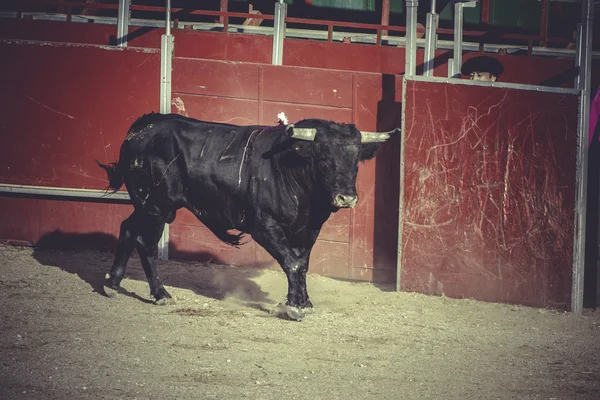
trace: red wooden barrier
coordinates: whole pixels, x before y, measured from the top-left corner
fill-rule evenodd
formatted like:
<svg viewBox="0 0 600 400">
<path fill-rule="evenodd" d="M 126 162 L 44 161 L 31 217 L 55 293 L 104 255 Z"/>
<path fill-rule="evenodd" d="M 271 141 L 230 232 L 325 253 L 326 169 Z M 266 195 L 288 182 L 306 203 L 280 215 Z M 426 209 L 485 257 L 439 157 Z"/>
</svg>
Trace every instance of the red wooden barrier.
<svg viewBox="0 0 600 400">
<path fill-rule="evenodd" d="M 578 100 L 576 95 L 437 83 L 408 81 L 406 89 L 406 117 L 403 143 L 404 159 L 401 288 L 405 290 L 490 301 L 506 302 L 537 306 L 569 307 L 573 256 L 575 187 Z"/>
<path fill-rule="evenodd" d="M 14 62 L 0 64 L 4 90 L 0 96 L 0 104 L 9 116 L 0 127 L 0 177 L 2 183 L 100 189 L 107 185 L 105 174 L 95 163 L 95 158 L 104 162 L 117 160 L 120 145 L 130 124 L 139 116 L 158 109 L 159 55 L 154 50 L 38 42 L 0 41 L 0 51 Z M 200 119 L 241 124 L 274 124 L 278 112 L 285 111 L 292 122 L 309 117 L 325 118 L 343 122 L 354 122 L 363 130 L 388 130 L 400 124 L 400 80 L 393 76 L 345 71 L 331 71 L 299 67 L 275 67 L 270 65 L 176 58 L 173 64 L 173 111 Z M 311 259 L 311 271 L 337 277 L 392 282 L 395 275 L 398 167 L 397 141 L 385 147 L 381 157 L 362 164 L 357 185 L 360 201 L 357 209 L 337 212 L 325 226 Z M 35 242 L 56 236 L 55 230 L 86 237 L 91 233 L 116 238 L 120 221 L 131 212 L 131 206 L 84 204 L 31 199 L 23 200 L 0 198 L 1 212 L 7 222 L 0 227 L 0 239 L 22 240 Z M 171 254 L 176 257 L 240 264 L 272 264 L 273 260 L 257 245 L 250 243 L 239 250 L 223 245 L 189 213 L 181 210 L 171 229 Z M 111 213 L 111 218 L 100 217 L 107 212 Z"/>
</svg>

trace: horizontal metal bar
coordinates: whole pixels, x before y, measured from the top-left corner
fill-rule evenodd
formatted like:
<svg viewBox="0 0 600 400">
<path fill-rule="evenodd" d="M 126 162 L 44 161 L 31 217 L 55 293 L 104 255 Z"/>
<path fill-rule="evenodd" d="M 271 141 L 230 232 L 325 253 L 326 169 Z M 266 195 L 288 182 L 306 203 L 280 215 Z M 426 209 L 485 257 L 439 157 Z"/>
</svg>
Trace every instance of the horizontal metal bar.
<svg viewBox="0 0 600 400">
<path fill-rule="evenodd" d="M 580 3 L 583 1 L 581 0 L 549 0 L 549 2 L 553 2 L 570 3 Z M 538 2 L 544 1 L 542 0 L 535 0 Z"/>
<path fill-rule="evenodd" d="M 84 7 L 92 9 L 109 9 L 118 10 L 118 4 L 88 3 L 81 1 L 64 1 L 60 2 L 55 0 L 22 0 L 25 5 L 51 5 L 63 7 Z M 273 20 L 275 16 L 268 14 L 257 14 L 233 12 L 206 10 L 191 10 L 183 8 L 171 8 L 171 13 L 177 13 L 182 11 L 188 14 L 198 15 L 219 16 L 262 19 L 267 20 Z M 132 10 L 139 11 L 156 12 L 162 14 L 166 13 L 166 7 L 158 6 L 153 6 L 137 5 L 131 4 L 130 9 Z"/>
<path fill-rule="evenodd" d="M 319 25 L 326 26 L 347 27 L 404 32 L 405 26 L 394 26 L 337 21 L 297 18 L 286 18 L 286 22 L 293 23 Z M 208 10 L 194 10 L 186 12 L 191 15 L 201 15 L 225 17 L 231 17 L 273 20 L 275 16 L 266 14 L 237 13 Z M 543 39 L 538 35 L 512 34 L 503 34 L 500 38 L 509 39 L 518 39 L 530 41 Z M 140 10 L 160 13 L 164 13 L 164 7 L 144 6 L 139 6 L 131 5 L 131 10 Z M 115 8 L 115 5 L 99 4 L 89 4 L 77 2 L 67 2 L 61 4 L 76 6 L 76 5 L 85 6 L 89 8 L 96 6 L 100 8 Z M 484 31 L 464 31 L 463 36 L 467 37 L 487 35 L 490 32 Z M 554 41 L 559 41 L 569 43 L 571 39 L 561 38 L 542 38 Z M 439 34 L 453 34 L 452 29 L 439 29 Z M 42 0 L 32 1 L 40 4 L 49 3 Z M 173 12 L 185 11 L 185 9 L 175 8 Z M 417 30 L 425 33 L 425 28 L 421 28 Z M 23 15 L 30 15 L 34 13 L 30 12 L 28 13 L 23 13 Z M 92 20 L 98 17 L 91 17 L 86 20 Z M 65 15 L 63 14 L 54 14 L 57 15 Z"/>
<path fill-rule="evenodd" d="M 329 26 L 330 25 L 338 27 L 347 28 L 373 29 L 382 30 L 384 29 L 387 30 L 405 32 L 407 27 L 401 26 L 396 26 L 373 24 L 347 22 L 335 21 L 321 20 L 300 18 L 286 17 L 286 23 L 293 23 L 311 25 Z M 420 31 L 424 32 L 426 30 L 422 29 Z"/>
<path fill-rule="evenodd" d="M 423 82 L 444 83 L 478 86 L 484 86 L 502 88 L 541 92 L 579 95 L 580 91 L 579 89 L 553 87 L 545 86 L 522 84 L 499 82 L 475 81 L 474 80 L 450 78 L 419 76 L 414 76 L 410 77 L 406 76 L 406 80 L 410 80 Z"/>
<path fill-rule="evenodd" d="M 150 54 L 156 54 L 160 53 L 160 49 L 139 47 L 125 47 L 105 45 L 64 42 L 45 41 L 22 39 L 4 39 L 0 38 L 0 43 L 5 44 L 23 44 L 36 45 L 42 47 L 61 47 L 84 48 L 93 48 L 97 49 L 99 48 L 104 50 L 120 52 L 130 52 Z"/>
<path fill-rule="evenodd" d="M 5 184 L 0 184 L 0 195 L 12 194 L 33 195 L 67 198 L 94 199 L 101 199 L 105 201 L 110 201 L 112 200 L 121 202 L 130 200 L 129 194 L 125 191 L 120 191 L 113 193 L 108 193 L 104 190 L 96 189 L 65 188 L 61 187 L 35 186 L 27 185 Z"/>
<path fill-rule="evenodd" d="M 332 41 L 341 41 L 345 38 L 351 38 L 354 43 L 367 44 L 377 44 L 376 33 L 362 33 L 333 31 Z M 328 32 L 307 29 L 287 28 L 285 37 L 292 38 L 313 39 L 326 41 Z M 532 55 L 538 56 L 575 58 L 575 50 L 569 49 L 542 47 L 532 47 Z M 233 25 L 229 24 L 228 33 L 242 33 L 273 36 L 273 27 Z M 520 51 L 527 52 L 529 47 L 525 45 L 484 44 L 483 53 L 496 53 L 501 49 L 506 49 L 508 54 Z M 72 15 L 72 22 L 83 23 L 115 24 L 117 19 L 113 17 L 83 16 Z M 223 24 L 179 21 L 177 29 L 185 29 L 185 26 L 191 26 L 193 30 L 210 31 L 216 28 L 222 28 Z M 130 19 L 130 26 L 165 28 L 165 21 L 139 19 Z M 24 12 L 21 14 L 30 16 L 34 19 L 58 21 L 66 21 L 66 15 L 60 14 L 36 13 L 28 13 Z M 382 45 L 395 46 L 405 46 L 405 38 L 397 36 L 382 36 Z M 453 41 L 445 40 L 438 40 L 437 45 L 438 50 L 453 50 Z M 463 51 L 479 51 L 480 43 L 463 41 Z M 0 18 L 16 18 L 16 12 L 0 12 Z M 425 48 L 425 39 L 416 39 L 417 48 Z M 600 51 L 595 51 L 591 53 L 594 59 L 600 59 Z M 385 29 L 392 30 L 391 26 Z M 549 37 L 549 41 L 554 40 Z"/>
</svg>

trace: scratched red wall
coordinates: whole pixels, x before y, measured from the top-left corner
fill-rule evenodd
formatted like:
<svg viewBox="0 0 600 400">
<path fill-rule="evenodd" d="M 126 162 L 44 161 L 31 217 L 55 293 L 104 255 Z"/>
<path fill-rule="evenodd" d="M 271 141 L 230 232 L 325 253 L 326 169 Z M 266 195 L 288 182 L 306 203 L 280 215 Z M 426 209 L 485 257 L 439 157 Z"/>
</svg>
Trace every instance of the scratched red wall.
<svg viewBox="0 0 600 400">
<path fill-rule="evenodd" d="M 19 43 L 9 41 L 0 43 L 0 53 L 8 62 L 0 63 L 0 103 L 5 117 L 0 125 L 0 181 L 6 183 L 87 188 L 105 188 L 107 179 L 95 162 L 95 157 L 104 162 L 115 159 L 129 125 L 141 114 L 158 109 L 160 55 L 153 51 L 105 49 L 93 46 L 75 45 L 52 45 L 41 43 Z"/>
<path fill-rule="evenodd" d="M 573 254 L 577 108 L 576 95 L 553 94 L 507 89 L 408 81 L 407 88 L 404 145 L 404 178 L 401 287 L 405 290 L 492 301 L 506 302 L 537 306 L 569 307 Z"/>
<path fill-rule="evenodd" d="M 0 183 L 103 189 L 107 183 L 105 174 L 95 163 L 95 158 L 104 162 L 115 160 L 128 127 L 139 115 L 158 108 L 159 88 L 158 84 L 160 55 L 154 51 L 105 49 L 96 46 L 38 43 L 20 43 L 0 41 L 0 53 L 7 62 L 0 62 L 0 106 L 3 111 L 0 127 Z M 126 205 L 83 203 L 49 200 L 19 199 L 0 197 L 0 239 L 27 241 L 53 240 L 73 233 L 97 236 L 102 243 L 111 243 L 104 238 L 118 235 L 120 221 L 131 213 L 131 206 Z"/>
</svg>

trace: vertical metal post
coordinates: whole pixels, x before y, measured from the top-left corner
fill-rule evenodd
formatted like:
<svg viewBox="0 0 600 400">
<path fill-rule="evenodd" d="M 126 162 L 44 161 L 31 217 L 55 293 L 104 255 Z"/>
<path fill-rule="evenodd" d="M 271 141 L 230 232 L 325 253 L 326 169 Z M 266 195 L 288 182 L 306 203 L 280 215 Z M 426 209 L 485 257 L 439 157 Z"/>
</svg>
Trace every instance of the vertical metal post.
<svg viewBox="0 0 600 400">
<path fill-rule="evenodd" d="M 404 76 L 402 86 L 401 111 L 401 115 L 400 166 L 400 174 L 399 207 L 397 255 L 396 287 L 396 291 L 402 291 L 402 278 L 403 256 L 403 238 L 404 216 L 404 193 L 405 187 L 404 183 L 405 173 L 405 146 L 404 146 L 406 135 L 406 104 L 408 80 L 406 76 Z"/>
<path fill-rule="evenodd" d="M 127 47 L 127 42 L 128 30 L 130 14 L 130 4 L 131 0 L 119 0 L 118 12 L 117 23 L 117 37 L 116 41 L 118 46 L 123 47 Z"/>
<path fill-rule="evenodd" d="M 542 0 L 541 10 L 540 23 L 540 35 L 542 39 L 540 41 L 540 47 L 546 47 L 547 43 L 548 34 L 549 12 L 549 0 Z"/>
<path fill-rule="evenodd" d="M 228 10 L 228 1 L 226 0 L 221 0 L 220 3 L 220 11 L 223 12 L 227 12 Z M 224 24 L 226 18 L 224 17 L 226 16 L 220 16 L 219 18 L 219 22 L 222 24 Z"/>
<path fill-rule="evenodd" d="M 432 0 L 431 8 L 431 12 L 427 14 L 426 29 L 426 34 L 424 58 L 424 76 L 433 76 L 434 61 L 437 44 L 437 35 L 436 31 L 438 26 L 439 16 L 436 12 L 436 0 Z"/>
<path fill-rule="evenodd" d="M 588 146 L 591 80 L 591 74 L 594 4 L 593 0 L 582 0 L 582 13 L 580 50 L 579 83 L 580 94 L 579 109 L 577 167 L 576 189 L 574 255 L 572 280 L 571 311 L 580 315 L 583 311 L 584 275 L 585 257 L 586 215 L 587 183 L 587 154 Z"/>
<path fill-rule="evenodd" d="M 405 76 L 414 76 L 416 73 L 416 41 L 417 19 L 417 10 L 419 2 L 418 0 L 406 0 L 406 23 L 405 46 Z"/>
<path fill-rule="evenodd" d="M 165 19 L 166 23 L 165 24 L 165 35 L 171 35 L 171 2 L 170 0 L 166 0 L 166 14 Z"/>
<path fill-rule="evenodd" d="M 575 57 L 575 65 L 578 70 L 574 80 L 574 88 L 579 89 L 581 88 L 581 82 L 582 78 L 581 71 L 581 67 L 584 63 L 583 59 L 584 53 L 582 51 L 583 35 L 582 24 L 578 23 L 577 25 L 575 42 L 576 40 Z"/>
<path fill-rule="evenodd" d="M 166 0 L 166 26 L 165 33 L 161 37 L 161 73 L 160 90 L 160 112 L 166 114 L 171 112 L 171 87 L 172 63 L 174 44 L 174 38 L 171 34 L 171 0 Z M 169 248 L 169 224 L 165 224 L 161 237 L 158 244 L 158 260 L 168 260 L 169 256 L 168 252 Z"/>
<path fill-rule="evenodd" d="M 382 3 L 382 8 L 381 25 L 386 26 L 390 25 L 389 24 L 390 4 L 390 0 L 383 0 Z M 387 36 L 388 34 L 388 30 L 381 30 L 381 36 Z"/>
<path fill-rule="evenodd" d="M 490 5 L 491 0 L 482 0 L 481 5 L 481 22 L 482 24 L 489 25 L 491 21 L 490 22 L 491 12 L 491 3 Z"/>
<path fill-rule="evenodd" d="M 274 20 L 273 47 L 272 54 L 272 65 L 282 65 L 283 51 L 283 43 L 285 35 L 285 20 L 287 8 L 287 4 L 282 1 L 284 0 L 279 0 L 275 3 Z"/>
<path fill-rule="evenodd" d="M 467 2 L 459 2 L 455 3 L 454 29 L 453 64 L 452 68 L 449 68 L 449 77 L 458 78 L 460 77 L 460 72 L 462 65 L 463 34 L 464 11 L 464 7 L 474 7 L 477 5 L 477 1 L 471 1 Z"/>
</svg>

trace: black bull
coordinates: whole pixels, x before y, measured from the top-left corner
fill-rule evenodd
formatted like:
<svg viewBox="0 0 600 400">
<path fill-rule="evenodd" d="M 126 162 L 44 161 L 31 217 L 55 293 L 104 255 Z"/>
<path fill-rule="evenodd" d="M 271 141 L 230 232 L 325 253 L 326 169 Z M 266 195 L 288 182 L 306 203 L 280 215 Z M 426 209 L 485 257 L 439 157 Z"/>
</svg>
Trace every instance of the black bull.
<svg viewBox="0 0 600 400">
<path fill-rule="evenodd" d="M 114 263 L 106 277 L 104 291 L 110 297 L 115 296 L 125 272 L 127 262 L 135 247 L 138 252 L 153 296 L 158 304 L 168 302 L 171 297 L 164 287 L 157 273 L 155 254 L 164 224 L 174 221 L 177 209 L 184 207 L 189 210 L 222 241 L 237 247 L 246 232 L 279 263 L 288 278 L 287 312 L 292 318 L 301 319 L 306 308 L 313 308 L 306 290 L 306 276 L 311 250 L 325 221 L 338 209 L 353 207 L 357 204 L 356 179 L 359 161 L 374 157 L 382 143 L 398 131 L 382 133 L 358 131 L 354 125 L 314 119 L 303 120 L 295 124 L 272 127 L 230 125 L 204 122 L 174 114 L 151 114 L 143 116 L 133 123 L 121 147 L 119 161 L 108 165 L 98 164 L 108 172 L 109 187 L 116 191 L 125 183 L 134 207 L 133 214 L 122 222 Z"/>
</svg>

